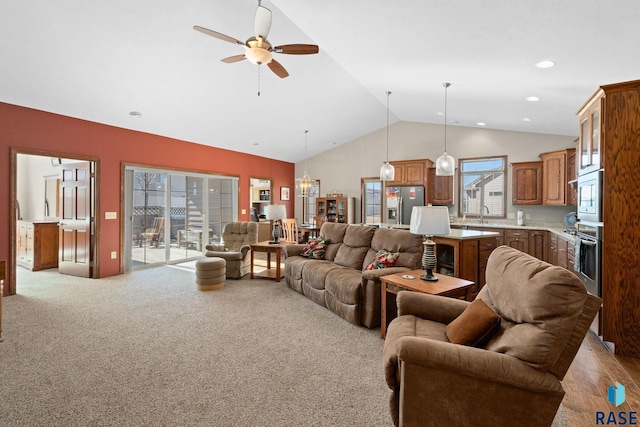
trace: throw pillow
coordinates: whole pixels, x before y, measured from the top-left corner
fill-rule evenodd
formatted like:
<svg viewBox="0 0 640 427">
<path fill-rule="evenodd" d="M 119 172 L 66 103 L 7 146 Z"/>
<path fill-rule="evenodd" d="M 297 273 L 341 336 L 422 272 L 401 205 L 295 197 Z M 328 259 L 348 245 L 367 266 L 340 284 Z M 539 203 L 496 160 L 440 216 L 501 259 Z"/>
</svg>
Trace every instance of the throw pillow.
<svg viewBox="0 0 640 427">
<path fill-rule="evenodd" d="M 455 319 L 445 327 L 445 332 L 450 342 L 470 346 L 479 346 L 486 342 L 499 328 L 501 318 L 481 299 L 476 299 Z"/>
<path fill-rule="evenodd" d="M 400 254 L 399 252 L 391 252 L 383 249 L 379 251 L 373 259 L 369 262 L 365 268 L 365 270 L 370 270 L 387 268 L 391 267 L 396 264 L 397 261 Z"/>
<path fill-rule="evenodd" d="M 299 255 L 312 259 L 324 259 L 324 257 L 329 240 L 321 238 L 317 239 L 310 239 L 307 243 Z"/>
</svg>

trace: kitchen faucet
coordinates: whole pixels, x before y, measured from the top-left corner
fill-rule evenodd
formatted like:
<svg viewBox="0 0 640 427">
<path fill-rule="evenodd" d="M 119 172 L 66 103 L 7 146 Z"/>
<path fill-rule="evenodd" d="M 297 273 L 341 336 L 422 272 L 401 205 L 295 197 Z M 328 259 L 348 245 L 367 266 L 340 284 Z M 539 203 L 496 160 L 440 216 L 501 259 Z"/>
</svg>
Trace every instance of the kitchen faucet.
<svg viewBox="0 0 640 427">
<path fill-rule="evenodd" d="M 490 213 L 489 208 L 485 205 L 484 204 L 481 208 L 480 213 L 480 224 L 483 224 L 484 222 L 484 211 L 486 208 L 486 213 L 488 214 Z"/>
</svg>

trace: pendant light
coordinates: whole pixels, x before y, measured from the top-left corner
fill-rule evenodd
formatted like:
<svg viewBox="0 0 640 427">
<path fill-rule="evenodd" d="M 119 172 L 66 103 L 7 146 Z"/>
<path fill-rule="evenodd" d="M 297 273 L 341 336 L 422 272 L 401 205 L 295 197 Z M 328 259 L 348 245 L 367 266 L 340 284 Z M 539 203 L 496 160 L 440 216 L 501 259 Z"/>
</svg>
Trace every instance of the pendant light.
<svg viewBox="0 0 640 427">
<path fill-rule="evenodd" d="M 385 181 L 393 181 L 395 176 L 395 170 L 394 166 L 390 164 L 388 159 L 389 145 L 389 97 L 391 93 L 390 91 L 386 91 L 387 99 L 387 116 L 386 139 L 386 162 L 381 166 L 380 171 L 380 180 Z"/>
<path fill-rule="evenodd" d="M 453 157 L 447 154 L 447 90 L 451 85 L 451 83 L 443 83 L 445 90 L 445 98 L 444 121 L 444 152 L 436 161 L 436 176 L 454 176 L 454 165 L 455 161 Z"/>
<path fill-rule="evenodd" d="M 296 192 L 298 197 L 309 197 L 310 193 L 315 185 L 315 180 L 310 177 L 307 172 L 307 144 L 308 130 L 305 130 L 305 163 L 304 172 L 302 177 L 296 179 Z"/>
</svg>

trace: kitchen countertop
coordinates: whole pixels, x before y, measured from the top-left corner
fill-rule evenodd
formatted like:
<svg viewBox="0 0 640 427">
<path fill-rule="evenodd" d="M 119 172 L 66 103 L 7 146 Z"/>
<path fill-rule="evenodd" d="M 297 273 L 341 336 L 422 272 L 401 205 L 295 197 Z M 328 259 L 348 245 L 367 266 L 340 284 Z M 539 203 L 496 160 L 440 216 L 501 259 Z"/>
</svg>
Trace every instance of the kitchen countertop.
<svg viewBox="0 0 640 427">
<path fill-rule="evenodd" d="M 463 223 L 455 222 L 451 224 L 452 229 L 456 228 L 469 227 L 495 228 L 498 229 L 512 229 L 533 230 L 531 231 L 539 230 L 548 231 L 563 237 L 571 241 L 575 240 L 575 236 L 564 232 L 566 228 L 561 224 L 531 225 L 526 225 L 520 226 L 513 224 L 506 224 L 502 223 L 498 224 L 492 223 L 485 223 L 483 224 L 472 222 Z"/>
<path fill-rule="evenodd" d="M 440 235 L 435 237 L 460 240 L 475 239 L 482 238 L 495 237 L 500 236 L 498 232 L 458 229 L 452 228 L 449 235 Z"/>
</svg>

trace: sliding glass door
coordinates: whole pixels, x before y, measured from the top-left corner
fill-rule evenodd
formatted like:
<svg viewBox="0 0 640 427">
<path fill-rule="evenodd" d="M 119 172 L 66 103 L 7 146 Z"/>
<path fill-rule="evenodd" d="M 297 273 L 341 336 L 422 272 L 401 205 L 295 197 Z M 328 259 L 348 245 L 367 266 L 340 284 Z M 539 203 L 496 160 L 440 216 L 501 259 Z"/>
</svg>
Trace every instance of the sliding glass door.
<svg viewBox="0 0 640 427">
<path fill-rule="evenodd" d="M 237 220 L 238 200 L 238 178 L 131 167 L 126 167 L 125 172 L 126 197 L 125 212 L 131 220 L 125 229 L 127 241 L 132 242 L 125 252 L 125 271 L 152 264 L 174 263 L 199 257 L 205 252 L 207 244 L 220 242 L 223 228 L 228 223 Z"/>
</svg>

